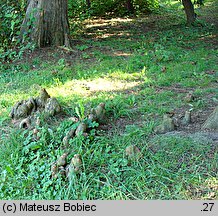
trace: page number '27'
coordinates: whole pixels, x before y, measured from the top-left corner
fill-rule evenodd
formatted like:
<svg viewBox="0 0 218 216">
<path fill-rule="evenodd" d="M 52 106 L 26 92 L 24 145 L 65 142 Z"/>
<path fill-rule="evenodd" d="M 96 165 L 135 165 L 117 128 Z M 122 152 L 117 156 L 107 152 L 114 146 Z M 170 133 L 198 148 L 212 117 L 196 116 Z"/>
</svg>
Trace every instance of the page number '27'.
<svg viewBox="0 0 218 216">
<path fill-rule="evenodd" d="M 211 212 L 213 208 L 214 204 L 215 203 L 203 203 L 203 208 L 204 209 L 200 210 L 205 212 L 206 211 L 210 211 Z"/>
</svg>

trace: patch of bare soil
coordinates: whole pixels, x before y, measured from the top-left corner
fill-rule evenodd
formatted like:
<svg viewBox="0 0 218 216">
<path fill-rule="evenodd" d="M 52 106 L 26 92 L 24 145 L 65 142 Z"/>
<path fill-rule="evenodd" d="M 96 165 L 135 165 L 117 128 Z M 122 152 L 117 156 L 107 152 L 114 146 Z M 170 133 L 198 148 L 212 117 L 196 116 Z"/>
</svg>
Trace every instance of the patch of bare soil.
<svg viewBox="0 0 218 216">
<path fill-rule="evenodd" d="M 202 129 L 202 126 L 217 105 L 217 102 L 213 100 L 215 93 L 209 93 L 201 98 L 196 98 L 196 100 L 205 100 L 204 103 L 205 105 L 201 108 L 196 108 L 191 111 L 191 122 L 188 124 L 183 124 L 181 123 L 186 111 L 190 110 L 190 104 L 185 101 L 182 107 L 175 108 L 171 113 L 173 117 L 177 122 L 175 131 L 165 133 L 162 135 L 171 136 L 189 137 L 196 141 L 202 142 L 204 143 L 218 144 L 218 132 L 216 131 L 206 129 Z M 137 106 L 136 109 L 136 115 L 129 118 L 125 117 L 117 119 L 118 120 L 113 120 L 108 124 L 100 128 L 105 131 L 109 134 L 113 133 L 114 129 L 121 134 L 125 131 L 126 125 L 134 125 L 139 127 L 143 127 L 146 123 L 146 120 L 154 120 L 162 116 L 156 116 L 155 114 L 147 116 L 145 120 L 146 112 L 144 116 L 140 116 L 142 115 L 137 114 Z M 179 94 L 186 94 L 189 92 L 195 90 L 192 88 L 183 88 L 177 85 L 169 87 L 156 87 L 157 92 L 166 91 L 170 91 L 175 92 Z M 149 139 L 153 139 L 154 136 L 156 136 L 154 132 Z"/>
<path fill-rule="evenodd" d="M 42 61 L 44 62 L 57 63 L 60 58 L 61 58 L 65 59 L 66 63 L 69 66 L 77 60 L 81 58 L 82 53 L 83 52 L 76 49 L 68 50 L 61 47 L 48 47 L 44 48 L 40 48 L 36 49 L 32 52 L 29 52 L 25 53 L 22 59 L 22 60 L 17 61 L 16 64 L 19 64 L 28 62 L 33 67 L 30 69 L 34 70 L 35 68 L 34 63 L 37 59 L 40 63 Z M 80 42 L 75 42 L 78 43 Z"/>
<path fill-rule="evenodd" d="M 173 136 L 186 137 L 190 138 L 195 141 L 198 142 L 206 144 L 218 144 L 218 133 L 213 131 L 200 131 L 192 133 L 183 131 L 173 131 L 175 132 L 170 132 L 165 135 L 169 136 Z"/>
<path fill-rule="evenodd" d="M 214 130 L 204 129 L 202 129 L 202 126 L 207 119 L 208 117 L 213 111 L 215 107 L 215 103 L 209 103 L 208 106 L 201 109 L 200 110 L 192 111 L 191 119 L 191 123 L 187 124 L 188 125 L 178 124 L 176 130 L 172 131 L 173 132 L 168 132 L 162 135 L 168 136 L 172 136 L 185 137 L 191 138 L 194 141 L 201 143 L 216 145 L 217 147 L 218 141 L 218 132 Z M 180 120 L 180 123 L 182 118 L 184 118 L 184 114 L 188 107 L 182 107 L 174 110 L 174 118 Z"/>
<path fill-rule="evenodd" d="M 99 129 L 102 130 L 110 136 L 111 135 L 112 135 L 115 131 L 117 135 L 118 134 L 122 135 L 124 132 L 126 128 L 126 126 L 130 125 L 134 125 L 139 127 L 143 127 L 144 123 L 145 125 L 145 120 L 144 120 L 139 116 L 138 118 L 134 118 L 120 117 L 120 118 L 115 120 L 113 119 L 109 120 L 109 122 L 107 124 L 103 125 L 100 126 Z"/>
<path fill-rule="evenodd" d="M 55 63 L 61 58 L 65 59 L 66 62 L 69 66 L 79 60 L 87 62 L 91 61 L 92 63 L 96 59 L 92 57 L 92 53 L 96 50 L 106 54 L 128 57 L 130 53 L 120 53 L 120 50 L 115 50 L 108 46 L 100 47 L 94 47 L 90 44 L 91 45 L 84 50 L 90 57 L 84 60 L 82 57 L 84 51 L 76 48 L 76 46 L 84 45 L 85 41 L 90 39 L 94 41 L 100 41 L 108 38 L 117 40 L 117 38 L 128 39 L 134 40 L 137 35 L 143 34 L 154 29 L 153 20 L 150 24 L 148 23 L 144 23 L 139 20 L 126 18 L 122 18 L 106 19 L 101 18 L 97 19 L 89 20 L 84 23 L 85 27 L 83 34 L 79 37 L 75 38 L 72 38 L 72 50 L 65 49 L 64 47 L 50 47 L 40 48 L 24 53 L 22 60 L 17 61 L 16 64 L 25 63 L 33 64 L 31 69 L 35 69 L 33 62 L 37 59 L 40 61 L 47 62 Z"/>
</svg>

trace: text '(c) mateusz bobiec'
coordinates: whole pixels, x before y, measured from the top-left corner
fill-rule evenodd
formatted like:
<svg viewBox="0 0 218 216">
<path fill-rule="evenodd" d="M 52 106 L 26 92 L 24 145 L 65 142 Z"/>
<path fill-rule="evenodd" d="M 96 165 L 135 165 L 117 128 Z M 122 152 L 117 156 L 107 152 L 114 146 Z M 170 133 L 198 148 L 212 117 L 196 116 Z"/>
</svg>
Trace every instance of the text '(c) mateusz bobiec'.
<svg viewBox="0 0 218 216">
<path fill-rule="evenodd" d="M 53 203 L 55 204 L 38 204 L 34 202 L 34 203 L 23 202 L 21 203 L 16 204 L 14 203 L 12 204 L 8 203 L 4 203 L 3 207 L 3 211 L 4 213 L 13 212 L 13 213 L 18 212 L 94 212 L 97 210 L 97 206 L 94 204 L 88 204 L 77 202 L 66 202 L 59 204 Z"/>
</svg>

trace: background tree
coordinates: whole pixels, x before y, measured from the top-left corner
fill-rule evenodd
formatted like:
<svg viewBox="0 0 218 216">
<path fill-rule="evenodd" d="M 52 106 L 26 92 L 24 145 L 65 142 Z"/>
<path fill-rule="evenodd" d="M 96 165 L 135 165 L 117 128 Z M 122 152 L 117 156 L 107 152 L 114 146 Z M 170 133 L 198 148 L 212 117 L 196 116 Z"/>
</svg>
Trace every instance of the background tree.
<svg viewBox="0 0 218 216">
<path fill-rule="evenodd" d="M 25 40 L 27 36 L 33 42 L 35 42 L 38 47 L 44 47 L 53 45 L 58 46 L 63 46 L 70 47 L 69 29 L 68 14 L 68 0 L 29 0 L 26 12 L 26 15 L 21 28 L 21 37 Z"/>
<path fill-rule="evenodd" d="M 187 19 L 187 24 L 190 25 L 194 23 L 196 19 L 196 15 L 194 11 L 194 7 L 191 1 L 192 0 L 182 0 L 182 4 L 183 4 Z"/>
<path fill-rule="evenodd" d="M 87 7 L 90 8 L 91 6 L 91 0 L 86 0 Z"/>
<path fill-rule="evenodd" d="M 134 8 L 132 0 L 127 0 L 126 3 L 126 7 L 129 13 L 133 14 L 134 12 Z"/>
</svg>

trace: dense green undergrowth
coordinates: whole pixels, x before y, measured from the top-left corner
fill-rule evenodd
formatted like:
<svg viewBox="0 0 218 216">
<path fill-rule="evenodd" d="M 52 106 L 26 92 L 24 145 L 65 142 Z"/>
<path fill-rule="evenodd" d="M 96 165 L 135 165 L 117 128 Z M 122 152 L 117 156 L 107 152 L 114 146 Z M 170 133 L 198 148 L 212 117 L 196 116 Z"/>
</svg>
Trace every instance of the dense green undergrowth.
<svg viewBox="0 0 218 216">
<path fill-rule="evenodd" d="M 210 104 L 216 105 L 218 100 L 217 81 L 217 48 L 215 36 L 217 34 L 215 26 L 209 22 L 202 21 L 201 25 L 194 27 L 186 27 L 180 15 L 172 14 L 170 10 L 161 14 L 135 19 L 90 20 L 84 23 L 85 28 L 84 34 L 74 40 L 77 41 L 70 56 L 61 51 L 56 52 L 50 51 L 38 56 L 31 52 L 21 61 L 4 67 L 0 73 L 0 177 L 0 199 L 217 199 L 218 147 L 211 139 L 197 139 L 190 136 L 153 135 L 153 129 L 160 121 L 164 113 L 183 108 L 192 109 L 196 113 L 206 111 Z M 81 115 L 86 115 L 90 109 L 102 101 L 106 103 L 107 122 L 99 128 L 93 128 L 88 137 L 78 137 L 71 140 L 70 145 L 72 149 L 68 161 L 75 154 L 80 154 L 82 158 L 82 172 L 74 175 L 71 182 L 60 176 L 56 179 L 51 179 L 50 165 L 63 153 L 62 144 L 63 137 L 72 125 L 68 117 L 77 116 L 76 107 L 80 107 Z M 18 130 L 11 122 L 8 115 L 13 105 L 18 101 L 38 94 L 40 87 L 46 88 L 51 96 L 57 97 L 63 108 L 63 116 L 58 116 L 48 122 L 44 121 L 42 126 L 38 128 L 41 137 L 36 141 L 32 140 L 32 131 Z M 126 146 L 136 145 L 142 153 L 142 158 L 129 161 L 125 154 Z M 197 99 L 189 104 L 182 100 L 191 89 Z M 201 9 L 202 16 L 206 16 L 210 9 L 209 5 Z"/>
</svg>

